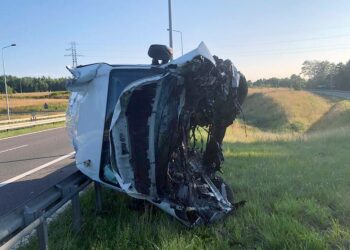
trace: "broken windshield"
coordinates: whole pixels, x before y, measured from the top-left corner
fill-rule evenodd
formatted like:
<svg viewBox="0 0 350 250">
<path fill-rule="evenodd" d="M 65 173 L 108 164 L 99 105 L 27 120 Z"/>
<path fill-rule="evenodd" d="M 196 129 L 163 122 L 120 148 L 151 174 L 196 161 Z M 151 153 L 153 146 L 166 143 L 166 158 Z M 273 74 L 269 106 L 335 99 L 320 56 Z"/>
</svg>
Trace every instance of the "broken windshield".
<svg viewBox="0 0 350 250">
<path fill-rule="evenodd" d="M 108 88 L 107 104 L 106 109 L 105 121 L 103 137 L 103 141 L 101 155 L 101 163 L 100 176 L 105 180 L 111 182 L 111 180 L 104 175 L 105 170 L 104 167 L 109 167 L 110 165 L 109 130 L 113 114 L 114 109 L 121 93 L 125 88 L 133 82 L 140 79 L 154 75 L 161 74 L 164 70 L 157 68 L 150 68 L 125 68 L 115 69 L 111 70 L 109 79 Z"/>
</svg>

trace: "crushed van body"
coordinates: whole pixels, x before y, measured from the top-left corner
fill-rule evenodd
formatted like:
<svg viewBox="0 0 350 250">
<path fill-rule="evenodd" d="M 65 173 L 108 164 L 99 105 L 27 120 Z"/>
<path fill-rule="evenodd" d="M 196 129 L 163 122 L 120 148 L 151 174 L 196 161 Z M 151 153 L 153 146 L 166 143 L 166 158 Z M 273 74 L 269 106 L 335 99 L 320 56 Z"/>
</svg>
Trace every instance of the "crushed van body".
<svg viewBox="0 0 350 250">
<path fill-rule="evenodd" d="M 221 170 L 224 159 L 221 147 L 227 126 L 231 125 L 241 110 L 241 106 L 247 94 L 247 87 L 244 76 L 238 72 L 230 60 L 223 60 L 211 55 L 205 44 L 201 43 L 198 48 L 177 59 L 160 64 L 146 65 L 111 65 L 102 63 L 80 66 L 70 70 L 74 78 L 66 85 L 71 92 L 67 119 L 68 128 L 76 153 L 76 163 L 78 168 L 93 180 L 127 194 L 133 198 L 146 200 L 173 216 L 186 225 L 191 226 L 212 223 L 235 211 L 233 193 L 229 186 L 217 173 Z"/>
</svg>

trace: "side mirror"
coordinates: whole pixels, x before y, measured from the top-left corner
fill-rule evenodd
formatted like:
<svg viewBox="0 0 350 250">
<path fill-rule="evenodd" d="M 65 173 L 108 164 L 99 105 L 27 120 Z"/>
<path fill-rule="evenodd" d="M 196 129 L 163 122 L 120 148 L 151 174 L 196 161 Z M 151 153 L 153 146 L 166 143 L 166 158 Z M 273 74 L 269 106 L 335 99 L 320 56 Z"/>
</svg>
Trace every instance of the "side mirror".
<svg viewBox="0 0 350 250">
<path fill-rule="evenodd" d="M 151 45 L 148 51 L 148 55 L 153 59 L 152 61 L 152 65 L 159 65 L 159 60 L 161 60 L 161 64 L 165 64 L 169 62 L 169 61 L 172 57 L 172 53 L 171 49 L 164 45 L 152 44 L 154 45 Z"/>
</svg>

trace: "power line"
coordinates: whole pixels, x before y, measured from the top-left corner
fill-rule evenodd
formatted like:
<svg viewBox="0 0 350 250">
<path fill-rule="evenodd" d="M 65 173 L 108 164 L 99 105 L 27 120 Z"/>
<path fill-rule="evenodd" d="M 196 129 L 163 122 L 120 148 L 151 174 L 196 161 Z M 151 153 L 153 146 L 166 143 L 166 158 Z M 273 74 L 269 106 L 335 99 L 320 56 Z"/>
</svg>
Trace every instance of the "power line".
<svg viewBox="0 0 350 250">
<path fill-rule="evenodd" d="M 288 54 L 305 53 L 317 51 L 330 51 L 342 49 L 350 49 L 350 46 L 348 45 L 343 45 L 345 46 L 335 47 L 324 47 L 304 48 L 299 48 L 279 50 L 261 51 L 254 52 L 247 54 L 238 54 L 235 56 L 240 57 L 252 56 L 263 55 L 277 55 Z"/>
<path fill-rule="evenodd" d="M 271 43 L 289 43 L 298 42 L 309 41 L 320 40 L 324 40 L 336 38 L 345 37 L 349 37 L 350 35 L 350 34 L 337 34 L 339 35 L 323 36 L 317 37 L 313 37 L 302 39 L 288 40 L 284 40 L 273 42 L 268 42 Z"/>
<path fill-rule="evenodd" d="M 274 40 L 261 40 L 257 39 L 251 40 L 243 44 L 244 43 L 230 43 L 229 45 L 230 47 L 234 46 L 236 48 L 244 48 L 254 46 L 255 44 L 260 46 L 263 45 L 267 45 L 286 44 L 302 42 L 322 41 L 323 40 L 331 40 L 337 38 L 345 38 L 350 37 L 350 34 L 338 34 L 340 35 L 323 36 L 306 38 L 300 39 L 280 40 L 272 41 Z M 224 46 L 228 46 L 225 43 Z"/>
<path fill-rule="evenodd" d="M 70 43 L 71 47 L 65 50 L 70 51 L 71 51 L 71 54 L 65 55 L 66 56 L 71 56 L 72 58 L 72 66 L 73 68 L 77 67 L 78 63 L 77 61 L 77 57 L 80 57 L 84 55 L 77 54 L 76 44 L 77 46 L 76 41 L 75 43 L 74 41 Z"/>
</svg>

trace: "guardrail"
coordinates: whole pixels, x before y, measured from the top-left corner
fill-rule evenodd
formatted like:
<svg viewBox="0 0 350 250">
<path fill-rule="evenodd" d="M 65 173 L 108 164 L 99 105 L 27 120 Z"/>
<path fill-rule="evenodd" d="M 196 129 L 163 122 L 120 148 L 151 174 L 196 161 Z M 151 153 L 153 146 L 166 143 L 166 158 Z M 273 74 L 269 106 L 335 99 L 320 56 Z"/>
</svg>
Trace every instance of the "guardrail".
<svg viewBox="0 0 350 250">
<path fill-rule="evenodd" d="M 47 219 L 65 204 L 71 200 L 73 213 L 73 228 L 76 232 L 80 230 L 81 224 L 81 215 L 79 197 L 79 193 L 87 187 L 91 182 L 91 180 L 79 171 L 77 171 L 59 183 L 45 191 L 33 199 L 29 201 L 5 215 L 0 217 L 0 250 L 8 249 L 25 236 L 31 233 L 35 228 L 37 231 L 37 235 L 39 239 L 39 249 L 48 249 L 48 234 Z M 102 206 L 101 199 L 101 185 L 95 182 L 96 209 L 100 211 Z"/>
<path fill-rule="evenodd" d="M 18 129 L 31 127 L 39 125 L 43 125 L 47 124 L 60 122 L 65 121 L 66 121 L 66 117 L 61 117 L 57 118 L 41 120 L 38 120 L 27 122 L 4 125 L 1 125 L 0 128 L 0 132 L 3 131 L 7 131 L 14 130 Z"/>
<path fill-rule="evenodd" d="M 0 125 L 5 125 L 17 123 L 30 122 L 34 121 L 33 120 L 33 117 L 28 115 L 28 117 L 27 118 L 23 118 L 7 120 L 2 120 L 0 121 Z M 60 114 L 52 115 L 40 116 L 36 116 L 34 120 L 36 121 L 40 120 L 44 120 L 54 118 L 64 117 L 67 115 L 64 113 Z"/>
</svg>

